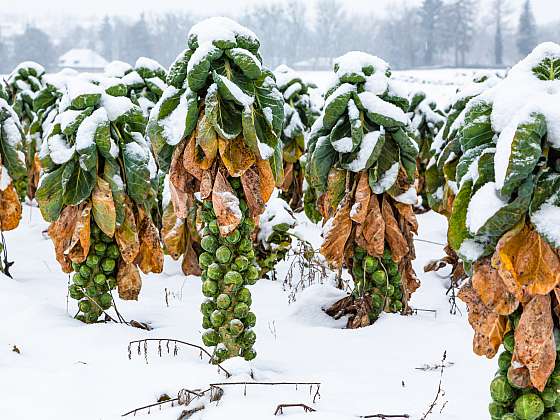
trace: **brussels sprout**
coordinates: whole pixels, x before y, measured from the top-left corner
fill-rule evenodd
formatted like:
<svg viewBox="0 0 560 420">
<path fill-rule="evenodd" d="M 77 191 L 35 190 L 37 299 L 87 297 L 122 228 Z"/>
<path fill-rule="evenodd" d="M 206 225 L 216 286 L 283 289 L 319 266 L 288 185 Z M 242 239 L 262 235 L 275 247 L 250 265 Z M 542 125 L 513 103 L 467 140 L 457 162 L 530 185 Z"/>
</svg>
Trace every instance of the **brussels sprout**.
<svg viewBox="0 0 560 420">
<path fill-rule="evenodd" d="M 239 336 L 243 331 L 245 327 L 242 321 L 238 319 L 232 319 L 229 323 L 228 328 L 229 332 L 235 337 Z"/>
<path fill-rule="evenodd" d="M 537 394 L 531 393 L 527 393 L 522 395 L 515 401 L 514 408 L 514 412 L 517 417 L 521 420 L 535 420 L 541 416 L 544 412 L 545 407 L 543 402 Z"/>
<path fill-rule="evenodd" d="M 251 302 L 251 295 L 250 290 L 245 287 L 242 287 L 237 294 L 237 299 L 239 302 L 243 302 L 248 304 L 249 305 L 250 300 Z"/>
<path fill-rule="evenodd" d="M 208 315 L 208 316 L 216 309 L 216 305 L 212 299 L 205 299 L 207 300 L 203 301 L 200 307 L 201 313 L 204 315 Z"/>
<path fill-rule="evenodd" d="M 376 270 L 372 275 L 373 282 L 378 286 L 383 286 L 387 284 L 387 280 L 385 272 L 382 270 Z"/>
<path fill-rule="evenodd" d="M 113 242 L 113 238 L 109 236 L 102 232 L 100 236 L 100 240 L 106 243 L 111 243 Z"/>
<path fill-rule="evenodd" d="M 245 303 L 239 303 L 235 305 L 234 310 L 234 316 L 241 319 L 246 317 L 249 312 L 249 306 Z"/>
<path fill-rule="evenodd" d="M 208 329 L 212 328 L 212 324 L 210 320 L 210 315 L 204 315 L 203 317 L 202 326 L 203 328 Z"/>
<path fill-rule="evenodd" d="M 255 257 L 255 251 L 256 250 L 252 249 L 251 250 L 245 253 L 245 255 L 248 259 L 253 260 Z"/>
<path fill-rule="evenodd" d="M 386 287 L 386 292 L 387 296 L 392 296 L 394 294 L 395 290 L 394 286 L 391 284 L 387 284 Z"/>
<path fill-rule="evenodd" d="M 373 257 L 369 255 L 365 257 L 364 264 L 365 271 L 370 274 L 374 272 L 377 269 L 378 265 L 378 260 L 374 257 Z"/>
<path fill-rule="evenodd" d="M 252 249 L 253 245 L 251 240 L 247 238 L 243 238 L 240 242 L 239 241 L 238 248 L 241 253 L 246 253 L 250 252 L 253 248 Z"/>
<path fill-rule="evenodd" d="M 99 273 L 95 275 L 93 280 L 96 284 L 101 285 L 105 284 L 107 279 L 106 275 L 102 273 Z"/>
<path fill-rule="evenodd" d="M 217 220 L 213 220 L 209 222 L 207 226 L 210 233 L 214 235 L 219 235 L 220 231 L 219 230 L 219 226 L 217 222 Z"/>
<path fill-rule="evenodd" d="M 403 308 L 403 305 L 401 301 L 394 301 L 392 304 L 392 308 L 394 312 L 401 312 Z"/>
<path fill-rule="evenodd" d="M 495 402 L 491 402 L 488 408 L 490 416 L 491 416 L 493 420 L 494 418 L 501 419 L 502 416 L 507 413 L 507 410 L 505 406 L 501 404 Z"/>
<path fill-rule="evenodd" d="M 243 358 L 247 361 L 250 361 L 256 358 L 257 353 L 256 352 L 254 349 L 250 348 L 251 349 L 247 349 L 243 350 L 242 354 Z"/>
<path fill-rule="evenodd" d="M 244 319 L 244 323 L 247 328 L 251 328 L 255 326 L 256 324 L 256 316 L 253 312 L 249 312 L 245 318 Z"/>
<path fill-rule="evenodd" d="M 241 337 L 241 341 L 243 348 L 251 348 L 254 344 L 256 341 L 256 336 L 255 332 L 251 329 L 246 328 Z"/>
<path fill-rule="evenodd" d="M 104 256 L 107 250 L 107 246 L 106 244 L 102 242 L 99 242 L 95 244 L 94 249 L 96 255 L 99 256 Z"/>
<path fill-rule="evenodd" d="M 247 202 L 243 199 L 240 199 L 239 202 L 239 207 L 242 212 L 245 213 L 247 212 L 248 208 Z"/>
<path fill-rule="evenodd" d="M 109 289 L 113 289 L 117 286 L 117 282 L 115 278 L 116 277 L 110 276 L 108 277 L 107 278 L 107 284 L 109 288 Z"/>
<path fill-rule="evenodd" d="M 225 238 L 226 241 L 231 244 L 235 244 L 239 242 L 241 239 L 241 234 L 239 230 L 237 229 L 236 229 Z"/>
<path fill-rule="evenodd" d="M 385 263 L 388 263 L 392 261 L 392 255 L 390 249 L 386 248 L 388 249 L 385 249 L 383 255 L 383 259 Z"/>
<path fill-rule="evenodd" d="M 218 241 L 215 237 L 211 235 L 207 235 L 202 238 L 201 243 L 201 247 L 206 251 L 211 253 L 215 253 L 215 252 L 218 247 L 219 246 Z"/>
<path fill-rule="evenodd" d="M 512 354 L 508 351 L 506 350 L 500 354 L 498 360 L 498 364 L 500 371 L 505 372 L 508 370 L 511 364 Z"/>
<path fill-rule="evenodd" d="M 86 323 L 93 323 L 97 322 L 98 316 L 98 314 L 91 312 L 87 313 L 86 312 L 85 317 Z"/>
<path fill-rule="evenodd" d="M 84 323 L 88 322 L 87 321 L 85 315 L 80 313 L 75 316 L 75 320 L 76 319 Z"/>
<path fill-rule="evenodd" d="M 222 270 L 219 264 L 217 263 L 212 263 L 207 269 L 207 273 L 209 279 L 216 280 L 222 279 L 221 278 L 223 274 Z"/>
<path fill-rule="evenodd" d="M 240 179 L 237 177 L 231 177 L 233 178 L 229 178 L 229 180 L 230 184 L 233 189 L 240 189 L 242 185 Z"/>
<path fill-rule="evenodd" d="M 91 268 L 86 265 L 81 265 L 79 273 L 81 274 L 79 275 L 85 279 L 89 279 L 90 275 L 91 277 L 92 272 Z"/>
<path fill-rule="evenodd" d="M 213 204 L 211 200 L 205 200 L 203 204 L 204 209 L 209 210 L 213 210 Z"/>
<path fill-rule="evenodd" d="M 204 253 L 201 253 L 198 259 L 200 267 L 204 269 L 214 262 L 214 258 L 213 255 L 207 252 L 202 252 Z"/>
<path fill-rule="evenodd" d="M 492 399 L 496 402 L 505 404 L 511 402 L 515 396 L 515 392 L 505 376 L 499 375 L 493 379 L 490 385 L 490 391 Z"/>
<path fill-rule="evenodd" d="M 224 321 L 225 323 L 226 316 L 225 312 L 223 310 L 215 309 L 210 316 L 210 320 L 212 324 L 215 328 L 218 328 L 223 325 Z"/>
<path fill-rule="evenodd" d="M 236 270 L 237 271 L 242 272 L 246 270 L 248 268 L 249 264 L 249 260 L 244 256 L 237 256 L 232 266 L 232 268 Z"/>
<path fill-rule="evenodd" d="M 105 310 L 110 308 L 112 304 L 113 300 L 111 295 L 108 293 L 103 293 L 99 298 L 99 302 L 101 307 Z"/>
<path fill-rule="evenodd" d="M 104 258 L 101 263 L 101 267 L 104 273 L 111 273 L 115 270 L 116 264 L 116 260 L 111 258 Z"/>
<path fill-rule="evenodd" d="M 242 231 L 247 234 L 249 234 L 253 232 L 255 230 L 256 226 L 255 222 L 249 217 L 248 217 L 246 218 L 245 218 L 242 224 Z"/>
<path fill-rule="evenodd" d="M 560 420 L 560 414 L 556 412 L 548 412 L 550 413 L 546 413 L 542 419 L 543 420 Z"/>
<path fill-rule="evenodd" d="M 360 264 L 353 264 L 352 271 L 353 276 L 358 279 L 362 279 L 364 275 L 364 271 Z"/>
<path fill-rule="evenodd" d="M 89 297 L 94 298 L 92 297 L 96 297 L 99 292 L 98 289 L 95 284 L 89 284 L 86 288 L 85 290 L 85 294 Z"/>
<path fill-rule="evenodd" d="M 231 300 L 230 296 L 224 293 L 222 293 L 217 297 L 216 302 L 218 308 L 224 310 L 228 308 L 231 304 Z"/>
<path fill-rule="evenodd" d="M 78 272 L 80 268 L 80 264 L 73 262 L 72 261 L 71 265 L 74 272 Z"/>
<path fill-rule="evenodd" d="M 227 272 L 224 277 L 224 284 L 228 285 L 241 286 L 243 283 L 243 278 L 239 272 L 235 271 L 232 270 Z"/>
<path fill-rule="evenodd" d="M 510 413 L 506 413 L 499 419 L 502 420 L 518 420 L 518 418 L 514 415 L 516 414 Z"/>
<path fill-rule="evenodd" d="M 395 288 L 395 291 L 393 295 L 393 298 L 400 301 L 403 297 L 403 292 L 400 286 L 399 286 Z"/>
<path fill-rule="evenodd" d="M 397 272 L 396 274 L 390 277 L 390 282 L 395 285 L 400 285 L 402 280 L 401 274 Z"/>
<path fill-rule="evenodd" d="M 249 284 L 254 284 L 258 279 L 260 275 L 258 268 L 252 265 L 248 267 L 246 275 L 248 283 Z"/>
<path fill-rule="evenodd" d="M 79 286 L 85 286 L 86 282 L 87 284 L 87 279 L 86 279 L 78 272 L 73 275 L 73 283 L 74 283 Z"/>
<path fill-rule="evenodd" d="M 383 307 L 384 303 L 384 297 L 377 293 L 373 293 L 371 296 L 372 307 L 375 308 L 379 309 Z"/>
<path fill-rule="evenodd" d="M 73 284 L 69 286 L 69 293 L 72 299 L 79 300 L 83 298 L 84 296 L 83 292 L 80 289 L 76 284 Z"/>
<path fill-rule="evenodd" d="M 556 389 L 550 387 L 546 387 L 540 394 L 540 398 L 541 398 L 546 408 L 550 408 L 554 406 L 558 396 Z"/>
<path fill-rule="evenodd" d="M 354 249 L 354 255 L 357 259 L 361 259 L 365 257 L 366 255 L 366 250 L 363 248 L 359 246 L 356 246 Z"/>
<path fill-rule="evenodd" d="M 205 297 L 215 297 L 218 291 L 218 283 L 212 280 L 207 280 L 203 282 L 202 287 L 202 291 Z"/>
<path fill-rule="evenodd" d="M 220 337 L 218 332 L 212 329 L 208 329 L 210 330 L 205 331 L 202 336 L 202 340 L 205 346 L 210 347 L 218 345 L 220 341 Z"/>
<path fill-rule="evenodd" d="M 90 312 L 90 311 L 92 308 L 92 303 L 88 300 L 83 300 L 79 302 L 78 306 L 80 311 L 84 313 Z"/>
<path fill-rule="evenodd" d="M 95 239 L 99 239 L 101 234 L 101 229 L 94 223 L 92 223 L 91 228 L 91 233 L 92 235 Z"/>
<path fill-rule="evenodd" d="M 392 261 L 388 263 L 388 272 L 390 276 L 395 276 L 398 272 L 398 264 L 396 264 L 396 263 Z"/>
<path fill-rule="evenodd" d="M 119 248 L 117 244 L 111 243 L 113 244 L 108 245 L 106 253 L 109 258 L 117 259 L 120 255 L 120 253 Z"/>
<path fill-rule="evenodd" d="M 218 262 L 222 264 L 226 264 L 229 263 L 232 257 L 232 253 L 230 249 L 226 246 L 220 246 L 216 251 L 216 258 Z"/>
<path fill-rule="evenodd" d="M 218 361 L 220 361 L 224 360 L 229 357 L 229 352 L 225 346 L 223 344 L 219 344 L 215 352 L 215 356 Z"/>
<path fill-rule="evenodd" d="M 513 332 L 510 331 L 504 336 L 503 343 L 505 349 L 510 352 L 513 353 L 514 349 L 514 336 Z"/>
<path fill-rule="evenodd" d="M 208 210 L 205 210 L 201 211 L 201 218 L 203 222 L 207 224 L 214 220 L 215 220 L 215 216 L 212 211 Z"/>
</svg>

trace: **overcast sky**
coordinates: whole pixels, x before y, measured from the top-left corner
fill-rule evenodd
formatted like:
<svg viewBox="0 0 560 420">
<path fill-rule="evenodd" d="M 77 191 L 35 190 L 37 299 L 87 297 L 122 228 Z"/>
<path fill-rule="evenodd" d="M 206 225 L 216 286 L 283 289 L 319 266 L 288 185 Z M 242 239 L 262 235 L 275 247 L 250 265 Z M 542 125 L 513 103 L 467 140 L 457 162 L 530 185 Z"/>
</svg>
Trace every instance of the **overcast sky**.
<svg viewBox="0 0 560 420">
<path fill-rule="evenodd" d="M 178 10 L 187 10 L 201 15 L 230 14 L 234 15 L 248 5 L 276 0 L 1 0 L 2 6 L 0 14 L 7 12 L 16 13 L 32 22 L 38 20 L 43 21 L 51 15 L 70 14 L 77 14 L 83 16 L 114 14 L 136 16 L 143 12 Z M 404 4 L 417 5 L 423 0 L 343 0 L 341 2 L 347 10 L 352 12 L 375 11 L 385 14 L 393 7 L 397 7 Z M 533 8 L 537 20 L 542 24 L 560 18 L 560 0 L 532 0 Z M 487 12 L 494 0 L 478 0 L 482 6 L 481 14 Z M 521 4 L 526 0 L 509 0 L 513 10 L 520 10 Z"/>
</svg>

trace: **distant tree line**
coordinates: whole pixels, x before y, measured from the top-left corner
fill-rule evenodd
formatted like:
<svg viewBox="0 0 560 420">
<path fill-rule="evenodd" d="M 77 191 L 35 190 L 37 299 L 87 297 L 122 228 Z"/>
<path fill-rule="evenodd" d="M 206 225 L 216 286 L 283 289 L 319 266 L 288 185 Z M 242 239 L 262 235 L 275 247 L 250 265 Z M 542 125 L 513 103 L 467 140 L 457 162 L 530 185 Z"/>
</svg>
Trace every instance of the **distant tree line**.
<svg viewBox="0 0 560 420">
<path fill-rule="evenodd" d="M 492 14 L 479 19 L 482 0 L 424 0 L 418 7 L 397 7 L 382 18 L 373 13 L 360 15 L 347 13 L 340 0 L 317 0 L 314 5 L 314 19 L 309 19 L 308 3 L 291 0 L 258 4 L 248 9 L 237 18 L 257 33 L 261 40 L 263 57 L 271 68 L 283 63 L 311 69 L 326 69 L 332 63 L 332 59 L 350 50 L 362 50 L 382 57 L 391 63 L 394 68 L 445 66 L 505 66 L 514 62 L 543 40 L 560 41 L 560 26 L 558 22 L 538 27 L 532 12 L 530 0 L 525 0 L 521 12 L 514 13 L 512 0 L 493 0 Z M 58 57 L 71 48 L 90 48 L 98 52 L 109 61 L 118 59 L 132 63 L 140 56 L 149 56 L 167 66 L 173 61 L 175 53 L 185 48 L 187 32 L 194 23 L 202 18 L 188 13 L 167 13 L 147 18 L 144 14 L 134 21 L 123 17 L 107 16 L 95 24 L 78 24 L 70 25 L 62 37 L 54 40 L 44 29 L 28 24 L 22 33 L 7 37 L 0 34 L 0 73 L 7 73 L 18 63 L 25 60 L 35 60 L 51 70 L 56 70 Z"/>
</svg>

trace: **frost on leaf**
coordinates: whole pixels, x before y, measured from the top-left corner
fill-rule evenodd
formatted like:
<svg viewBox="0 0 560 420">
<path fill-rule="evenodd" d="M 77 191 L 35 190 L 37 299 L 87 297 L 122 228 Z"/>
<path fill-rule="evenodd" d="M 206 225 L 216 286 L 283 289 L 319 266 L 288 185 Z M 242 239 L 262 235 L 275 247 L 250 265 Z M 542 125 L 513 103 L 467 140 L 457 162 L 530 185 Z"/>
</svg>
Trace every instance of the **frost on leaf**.
<svg viewBox="0 0 560 420">
<path fill-rule="evenodd" d="M 350 218 L 351 200 L 346 196 L 333 217 L 328 226 L 324 235 L 324 241 L 321 247 L 320 251 L 331 267 L 341 268 L 344 259 L 345 247 L 347 241 L 350 235 L 352 228 L 352 221 Z"/>
<path fill-rule="evenodd" d="M 468 307 L 468 316 L 469 322 L 475 333 L 473 340 L 473 350 L 475 354 L 491 358 L 495 356 L 501 344 L 506 331 L 507 321 L 507 317 L 497 314 L 484 304 L 475 290 L 471 285 L 465 285 L 460 290 L 458 296 Z"/>
<path fill-rule="evenodd" d="M 551 310 L 551 300 L 550 295 L 537 295 L 525 306 L 518 325 L 515 331 L 515 358 L 529 370 L 532 385 L 542 392 L 550 375 L 554 369 L 556 357 L 556 347 L 553 332 L 553 322 Z"/>
<path fill-rule="evenodd" d="M 15 229 L 19 224 L 22 213 L 22 207 L 15 189 L 11 182 L 6 189 L 0 191 L 0 226 L 2 231 L 9 231 Z"/>
<path fill-rule="evenodd" d="M 137 300 L 141 289 L 142 283 L 138 268 L 132 263 L 128 264 L 121 262 L 119 266 L 117 277 L 117 281 L 119 297 L 124 300 Z"/>
<path fill-rule="evenodd" d="M 235 230 L 241 221 L 242 213 L 239 207 L 239 200 L 231 186 L 222 173 L 218 171 L 215 178 L 212 194 L 212 200 L 214 212 L 215 212 L 221 236 L 226 236 Z"/>
<path fill-rule="evenodd" d="M 487 258 L 476 263 L 474 267 L 474 271 L 472 279 L 472 285 L 483 303 L 492 310 L 501 315 L 508 315 L 514 312 L 520 304 L 514 295 L 507 288 L 498 271 L 491 266 L 490 260 Z"/>
<path fill-rule="evenodd" d="M 519 229 L 508 232 L 499 242 L 493 257 L 493 261 L 504 281 L 520 301 L 524 302 L 534 295 L 545 295 L 553 290 L 560 280 L 560 260 L 558 256 L 548 243 L 533 229 L 526 225 Z"/>
</svg>

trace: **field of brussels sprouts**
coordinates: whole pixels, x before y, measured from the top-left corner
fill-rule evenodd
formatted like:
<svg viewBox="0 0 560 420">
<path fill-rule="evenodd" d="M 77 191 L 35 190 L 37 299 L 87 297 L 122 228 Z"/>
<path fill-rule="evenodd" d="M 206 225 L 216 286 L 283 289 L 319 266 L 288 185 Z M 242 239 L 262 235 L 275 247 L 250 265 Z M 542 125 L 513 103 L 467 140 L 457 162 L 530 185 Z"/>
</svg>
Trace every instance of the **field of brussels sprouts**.
<svg viewBox="0 0 560 420">
<path fill-rule="evenodd" d="M 226 17 L 204 19 L 190 29 L 185 46 L 169 69 L 143 56 L 133 65 L 118 61 L 108 64 L 102 73 L 48 72 L 38 63 L 22 62 L 0 84 L 0 419 L 108 419 L 130 417 L 173 419 L 271 419 L 281 415 L 296 419 L 424 419 L 558 420 L 560 416 L 560 255 L 560 152 L 560 45 L 545 42 L 506 72 L 482 70 L 393 71 L 384 59 L 354 50 L 335 58 L 331 72 L 298 72 L 284 65 L 272 70 L 265 67 L 255 33 Z"/>
</svg>

